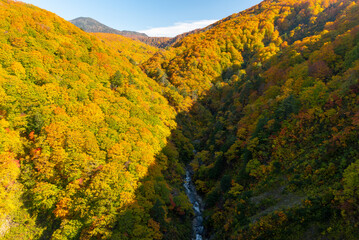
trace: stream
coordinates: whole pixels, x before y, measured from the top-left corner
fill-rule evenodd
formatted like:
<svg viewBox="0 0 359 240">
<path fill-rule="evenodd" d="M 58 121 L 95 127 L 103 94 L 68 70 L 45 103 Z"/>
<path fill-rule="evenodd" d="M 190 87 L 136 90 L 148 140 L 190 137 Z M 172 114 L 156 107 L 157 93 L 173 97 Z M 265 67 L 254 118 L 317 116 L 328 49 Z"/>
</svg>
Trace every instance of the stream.
<svg viewBox="0 0 359 240">
<path fill-rule="evenodd" d="M 202 214 L 203 210 L 203 204 L 202 199 L 197 193 L 194 183 L 192 181 L 193 171 L 188 165 L 186 168 L 186 174 L 185 178 L 184 183 L 185 190 L 188 197 L 193 206 L 193 208 L 195 215 L 192 224 L 193 232 L 193 236 L 192 240 L 203 240 L 204 229 L 203 222 L 203 218 Z"/>
</svg>

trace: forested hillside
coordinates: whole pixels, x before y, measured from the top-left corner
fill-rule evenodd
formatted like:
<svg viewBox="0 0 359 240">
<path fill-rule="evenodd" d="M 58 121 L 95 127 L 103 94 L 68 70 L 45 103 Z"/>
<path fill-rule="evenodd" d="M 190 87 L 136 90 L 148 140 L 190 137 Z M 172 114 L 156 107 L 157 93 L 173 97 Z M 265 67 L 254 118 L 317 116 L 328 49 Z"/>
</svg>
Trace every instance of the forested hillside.
<svg viewBox="0 0 359 240">
<path fill-rule="evenodd" d="M 177 149 L 167 139 L 176 128 L 175 111 L 161 94 L 164 88 L 145 75 L 135 63 L 145 60 L 144 55 L 152 53 L 155 49 L 127 40 L 118 43 L 118 48 L 124 49 L 121 53 L 111 43 L 107 36 L 98 36 L 106 42 L 102 42 L 93 35 L 88 34 L 54 14 L 20 2 L 1 0 L 0 5 L 0 194 L 0 238 L 7 239 L 188 239 L 191 233 L 189 218 L 192 210 L 182 188 L 183 165 L 179 163 Z"/>
<path fill-rule="evenodd" d="M 263 1 L 260 5 L 233 15 L 215 24 L 205 32 L 191 35 L 178 42 L 167 52 L 158 53 L 143 65 L 144 72 L 164 86 L 171 86 L 179 91 L 183 97 L 193 100 L 194 104 L 189 113 L 183 112 L 178 115 L 180 126 L 197 151 L 192 162 L 198 191 L 204 195 L 207 237 L 211 239 L 358 239 L 358 168 L 359 160 L 358 131 L 359 25 L 359 1 L 324 1 L 318 0 L 284 1 Z M 171 104 L 178 104 L 175 99 L 167 96 Z"/>
<path fill-rule="evenodd" d="M 180 38 L 164 51 L 118 35 L 98 33 L 89 34 L 50 12 L 16 1 L 0 0 L 0 239 L 192 239 L 193 208 L 184 191 L 185 166 L 191 166 L 197 191 L 204 199 L 204 239 L 358 239 L 359 169 L 359 2 L 346 0 L 267 0 L 247 10 L 230 16 L 204 29 Z"/>
<path fill-rule="evenodd" d="M 102 33 L 93 33 L 93 35 L 107 45 L 112 49 L 117 51 L 121 55 L 126 57 L 133 65 L 138 65 L 146 61 L 156 53 L 159 49 L 155 47 L 146 44 L 139 41 L 134 41 L 129 38 L 114 34 Z"/>
</svg>

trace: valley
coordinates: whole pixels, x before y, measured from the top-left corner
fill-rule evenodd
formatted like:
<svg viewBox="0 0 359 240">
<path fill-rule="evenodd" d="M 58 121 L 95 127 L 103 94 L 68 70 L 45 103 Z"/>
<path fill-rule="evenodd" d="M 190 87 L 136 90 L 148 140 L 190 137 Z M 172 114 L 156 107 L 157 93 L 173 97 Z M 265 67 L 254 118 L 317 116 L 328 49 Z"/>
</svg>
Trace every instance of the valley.
<svg viewBox="0 0 359 240">
<path fill-rule="evenodd" d="M 0 239 L 49 239 L 54 240 L 77 239 L 194 239 L 198 240 L 247 239 L 358 239 L 359 172 L 359 2 L 343 0 L 302 0 L 298 1 L 266 0 L 257 5 L 223 19 L 208 27 L 166 40 L 166 46 L 137 41 L 118 34 L 99 32 L 89 33 L 52 13 L 19 1 L 0 0 Z"/>
</svg>

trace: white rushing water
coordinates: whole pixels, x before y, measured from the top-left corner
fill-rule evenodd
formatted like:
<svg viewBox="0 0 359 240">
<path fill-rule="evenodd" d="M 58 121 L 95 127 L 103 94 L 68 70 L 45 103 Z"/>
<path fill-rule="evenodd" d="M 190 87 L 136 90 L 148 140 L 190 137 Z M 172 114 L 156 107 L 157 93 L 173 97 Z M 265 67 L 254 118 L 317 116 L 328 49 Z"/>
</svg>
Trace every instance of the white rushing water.
<svg viewBox="0 0 359 240">
<path fill-rule="evenodd" d="M 203 210 L 203 205 L 201 197 L 197 194 L 195 186 L 193 183 L 191 178 L 192 172 L 188 166 L 186 169 L 186 176 L 184 181 L 184 185 L 186 193 L 189 199 L 193 206 L 193 208 L 195 215 L 192 224 L 194 235 L 193 240 L 203 240 L 204 227 L 203 224 L 203 218 L 202 214 Z"/>
</svg>

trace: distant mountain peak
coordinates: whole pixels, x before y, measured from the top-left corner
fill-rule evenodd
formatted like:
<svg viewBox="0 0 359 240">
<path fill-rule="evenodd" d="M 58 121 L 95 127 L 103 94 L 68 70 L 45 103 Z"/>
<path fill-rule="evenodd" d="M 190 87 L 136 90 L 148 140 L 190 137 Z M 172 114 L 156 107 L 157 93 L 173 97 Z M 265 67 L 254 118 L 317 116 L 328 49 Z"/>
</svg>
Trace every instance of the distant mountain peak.
<svg viewBox="0 0 359 240">
<path fill-rule="evenodd" d="M 121 31 L 107 26 L 101 23 L 96 20 L 89 17 L 80 17 L 69 21 L 86 32 L 95 33 L 110 33 L 120 35 L 131 38 L 131 39 L 138 40 L 147 44 L 150 45 L 161 48 L 166 48 L 166 47 L 174 44 L 183 38 L 191 34 L 202 32 L 209 29 L 214 25 L 211 25 L 205 28 L 198 29 L 185 33 L 179 35 L 173 38 L 165 37 L 150 37 L 143 33 L 132 31 L 125 30 Z"/>
<path fill-rule="evenodd" d="M 118 30 L 107 26 L 101 23 L 96 20 L 89 17 L 80 17 L 69 21 L 73 24 L 87 32 L 91 32 L 96 33 L 100 32 L 101 33 L 111 33 L 129 37 L 133 36 L 140 37 L 148 37 L 146 34 L 133 31 L 126 31 L 128 30 L 120 31 Z"/>
</svg>

